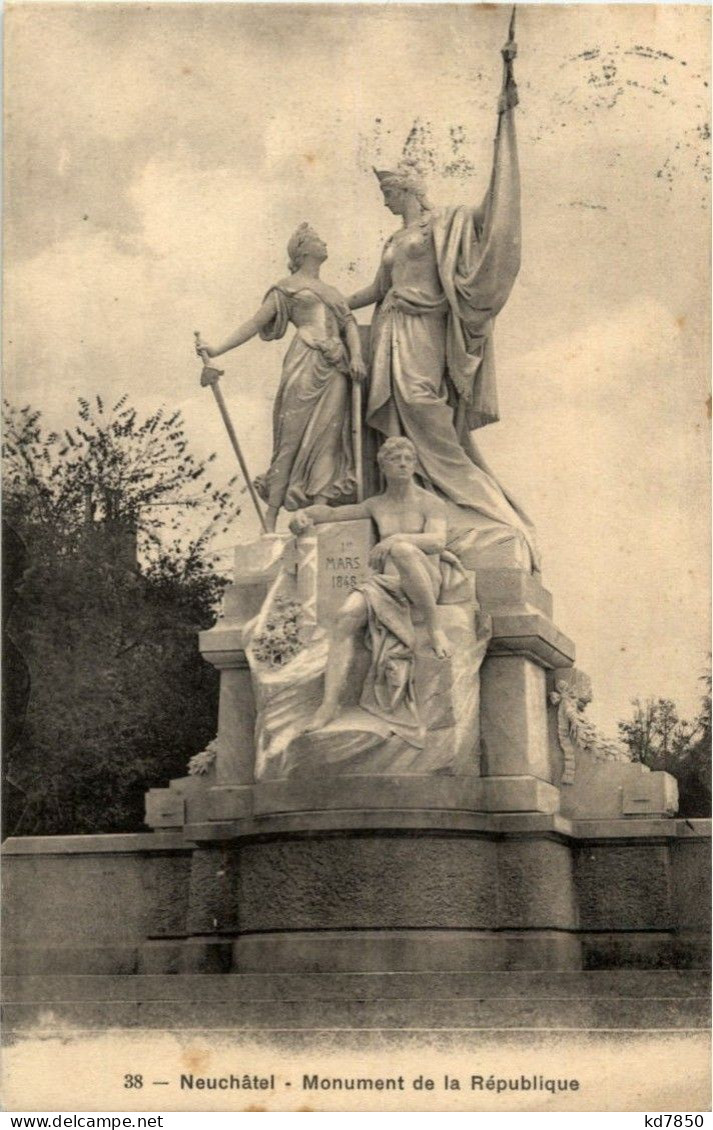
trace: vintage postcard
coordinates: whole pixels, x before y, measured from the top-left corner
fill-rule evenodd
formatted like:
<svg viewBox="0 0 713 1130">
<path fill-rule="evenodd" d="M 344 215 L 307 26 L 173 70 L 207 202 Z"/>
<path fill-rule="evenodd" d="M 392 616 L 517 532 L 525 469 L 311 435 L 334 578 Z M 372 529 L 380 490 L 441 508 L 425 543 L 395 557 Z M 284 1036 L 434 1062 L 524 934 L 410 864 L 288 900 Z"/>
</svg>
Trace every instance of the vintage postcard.
<svg viewBox="0 0 713 1130">
<path fill-rule="evenodd" d="M 693 1127 L 710 1104 L 710 393 L 710 9 L 685 5 L 107 3 L 10 3 L 5 15 L 3 1032 L 5 1108 L 12 1111 L 684 1111 Z"/>
</svg>

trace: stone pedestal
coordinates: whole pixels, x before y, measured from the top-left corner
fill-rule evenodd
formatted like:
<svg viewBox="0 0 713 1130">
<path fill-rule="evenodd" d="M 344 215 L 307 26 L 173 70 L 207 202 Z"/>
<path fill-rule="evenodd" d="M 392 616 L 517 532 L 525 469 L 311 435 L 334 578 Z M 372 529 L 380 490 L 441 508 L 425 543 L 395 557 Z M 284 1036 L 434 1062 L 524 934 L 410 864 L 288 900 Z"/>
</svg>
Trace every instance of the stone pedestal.
<svg viewBox="0 0 713 1130">
<path fill-rule="evenodd" d="M 316 732 L 308 727 L 322 699 L 332 628 L 341 606 L 355 588 L 370 578 L 369 555 L 376 536 L 371 520 L 323 523 L 285 547 L 281 568 L 247 641 L 256 708 L 255 777 L 256 782 L 301 777 L 333 779 L 437 774 L 477 774 L 479 755 L 479 669 L 489 638 L 489 620 L 476 620 L 473 578 L 444 564 L 443 603 L 437 607 L 437 620 L 451 647 L 450 658 L 436 658 L 416 609 L 411 616 L 415 640 L 409 673 L 417 710 L 406 707 L 390 715 L 385 686 L 374 689 L 375 669 L 367 629 L 355 642 L 336 717 Z M 295 623 L 299 623 L 299 643 L 295 642 Z M 398 619 L 398 605 L 391 612 Z"/>
<path fill-rule="evenodd" d="M 484 665 L 482 680 L 481 730 L 482 771 L 485 776 L 509 776 L 530 775 L 545 781 L 551 780 L 547 726 L 546 682 L 545 673 L 541 666 L 522 655 L 490 655 Z"/>
<path fill-rule="evenodd" d="M 376 811 L 354 806 L 350 811 L 257 816 L 222 827 L 213 821 L 175 833 L 7 839 L 3 845 L 3 973 L 20 975 L 215 972 L 290 972 L 604 968 L 706 968 L 710 957 L 710 820 L 569 821 L 559 815 L 491 814 L 393 808 Z"/>
<path fill-rule="evenodd" d="M 550 812 L 558 810 L 558 791 L 554 785 L 552 750 L 547 715 L 547 671 L 573 663 L 575 651 L 572 642 L 558 630 L 552 620 L 552 598 L 536 576 L 517 569 L 484 569 L 477 573 L 476 589 L 481 608 L 492 617 L 492 636 L 481 674 L 481 774 L 492 781 L 494 794 L 506 797 L 512 792 L 515 779 L 521 790 L 528 781 L 531 794 L 542 807 L 536 810 Z"/>
<path fill-rule="evenodd" d="M 239 815 L 248 816 L 252 808 L 251 786 L 254 780 L 255 749 L 254 738 L 256 716 L 255 701 L 249 667 L 245 652 L 245 628 L 258 614 L 265 600 L 270 584 L 277 574 L 286 545 L 291 539 L 284 535 L 271 535 L 235 549 L 234 580 L 224 594 L 222 614 L 214 628 L 199 633 L 199 644 L 203 657 L 220 671 L 220 688 L 215 771 L 206 802 L 211 819 L 220 820 Z"/>
<path fill-rule="evenodd" d="M 203 655 L 222 672 L 216 763 L 206 778 L 181 780 L 150 794 L 147 819 L 156 828 L 180 828 L 192 851 L 183 937 L 155 933 L 142 949 L 143 968 L 158 971 L 246 971 L 502 969 L 573 969 L 600 963 L 675 962 L 688 944 L 678 937 L 676 896 L 669 879 L 674 840 L 685 839 L 685 823 L 666 821 L 675 803 L 667 776 L 563 752 L 556 694 L 591 695 L 587 679 L 573 668 L 574 646 L 553 623 L 552 598 L 537 577 L 515 568 L 482 569 L 454 603 L 437 609 L 455 653 L 445 662 L 430 654 L 416 616 L 415 683 L 427 722 L 423 750 L 413 750 L 365 716 L 358 703 L 370 655 L 358 647 L 340 719 L 315 734 L 289 731 L 297 716 L 319 703 L 330 626 L 344 599 L 368 574 L 367 559 L 374 535 L 369 521 L 319 527 L 310 537 L 269 539 L 237 564 L 236 582 L 226 594 L 224 616 L 200 641 Z M 281 673 L 250 671 L 247 660 L 262 632 L 274 630 L 281 601 L 298 601 L 308 628 L 306 645 Z"/>
</svg>

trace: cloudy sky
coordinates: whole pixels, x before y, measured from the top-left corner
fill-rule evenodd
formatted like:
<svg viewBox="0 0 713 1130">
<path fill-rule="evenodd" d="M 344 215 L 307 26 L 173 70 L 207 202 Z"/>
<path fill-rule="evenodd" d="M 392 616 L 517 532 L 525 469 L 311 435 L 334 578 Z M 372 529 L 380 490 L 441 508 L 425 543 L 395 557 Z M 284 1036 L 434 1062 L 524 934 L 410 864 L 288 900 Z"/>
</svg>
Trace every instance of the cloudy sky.
<svg viewBox="0 0 713 1130">
<path fill-rule="evenodd" d="M 254 311 L 267 287 L 285 274 L 285 243 L 299 221 L 310 220 L 328 241 L 331 256 L 322 274 L 346 293 L 370 281 L 394 219 L 382 206 L 370 166 L 396 164 L 407 140 L 428 170 L 435 203 L 480 202 L 488 180 L 507 9 L 494 6 L 157 5 L 33 5 L 6 8 L 6 236 L 5 393 L 11 400 L 40 406 L 53 427 L 71 420 L 77 396 L 130 394 L 139 407 L 181 406 L 197 451 L 216 450 L 226 478 L 234 466 L 210 392 L 198 388 L 192 330 L 216 343 Z M 579 665 L 594 678 L 594 716 L 611 729 L 634 695 L 668 695 L 692 713 L 709 648 L 708 485 L 709 10 L 637 6 L 519 7 L 518 127 L 523 189 L 523 268 L 495 334 L 502 422 L 478 433 L 484 455 L 537 522 L 557 623 L 577 644 Z M 252 469 L 263 470 L 269 457 L 271 409 L 286 343 L 253 342 L 225 358 L 224 388 Z M 233 530 L 232 542 L 256 532 L 247 508 Z"/>
</svg>

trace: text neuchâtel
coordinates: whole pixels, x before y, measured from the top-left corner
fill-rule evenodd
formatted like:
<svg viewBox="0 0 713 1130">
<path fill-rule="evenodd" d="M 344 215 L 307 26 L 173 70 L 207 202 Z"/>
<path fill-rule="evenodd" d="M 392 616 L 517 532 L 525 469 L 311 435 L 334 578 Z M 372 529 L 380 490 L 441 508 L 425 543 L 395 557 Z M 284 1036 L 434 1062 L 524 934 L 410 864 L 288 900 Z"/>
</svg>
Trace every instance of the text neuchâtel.
<svg viewBox="0 0 713 1130">
<path fill-rule="evenodd" d="M 242 1089 L 247 1090 L 275 1090 L 275 1075 L 263 1076 L 246 1074 L 240 1075 L 234 1075 L 206 1077 L 190 1074 L 180 1074 L 180 1088 L 186 1090 L 201 1090 L 205 1089 L 226 1090 Z"/>
</svg>

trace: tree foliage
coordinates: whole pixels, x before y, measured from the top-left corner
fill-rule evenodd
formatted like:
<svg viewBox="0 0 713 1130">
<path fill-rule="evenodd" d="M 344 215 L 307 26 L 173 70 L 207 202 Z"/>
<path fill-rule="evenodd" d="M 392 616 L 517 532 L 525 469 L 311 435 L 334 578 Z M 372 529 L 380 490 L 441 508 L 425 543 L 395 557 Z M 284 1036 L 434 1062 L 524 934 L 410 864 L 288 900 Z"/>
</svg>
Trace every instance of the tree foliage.
<svg viewBox="0 0 713 1130">
<path fill-rule="evenodd" d="M 99 397 L 93 406 L 81 399 L 77 424 L 61 436 L 45 431 L 38 411 L 6 405 L 3 459 L 4 522 L 10 531 L 5 593 L 8 598 L 5 689 L 6 715 L 4 823 L 5 834 L 46 834 L 140 830 L 145 788 L 183 774 L 188 758 L 203 748 L 214 734 L 217 708 L 217 674 L 197 652 L 197 630 L 210 626 L 225 582 L 212 565 L 208 546 L 214 533 L 226 529 L 238 509 L 233 481 L 220 488 L 211 481 L 209 463 L 190 454 L 180 414 L 156 412 L 142 420 L 124 397 L 108 411 Z"/>
<path fill-rule="evenodd" d="M 633 760 L 643 763 L 651 769 L 669 772 L 677 779 L 679 787 L 679 811 L 682 816 L 707 817 L 711 815 L 711 675 L 700 677 L 705 688 L 698 713 L 692 721 L 680 718 L 674 701 L 664 698 L 632 701 L 633 715 L 618 724 L 620 736 L 631 752 Z"/>
<path fill-rule="evenodd" d="M 17 408 L 5 401 L 3 448 L 3 503 L 5 517 L 27 537 L 38 534 L 45 543 L 55 532 L 57 552 L 72 552 L 89 527 L 136 529 L 139 555 L 146 561 L 161 559 L 168 552 L 172 559 L 204 557 L 212 536 L 225 530 L 239 509 L 235 502 L 236 476 L 221 488 L 210 480 L 210 466 L 216 455 L 200 460 L 190 452 L 180 411 L 168 415 L 160 408 L 142 420 L 125 395 L 109 410 L 98 395 L 93 405 L 79 397 L 78 423 L 61 434 L 44 430 L 41 413 L 29 406 Z M 199 527 L 189 534 L 190 518 L 204 518 Z"/>
</svg>

